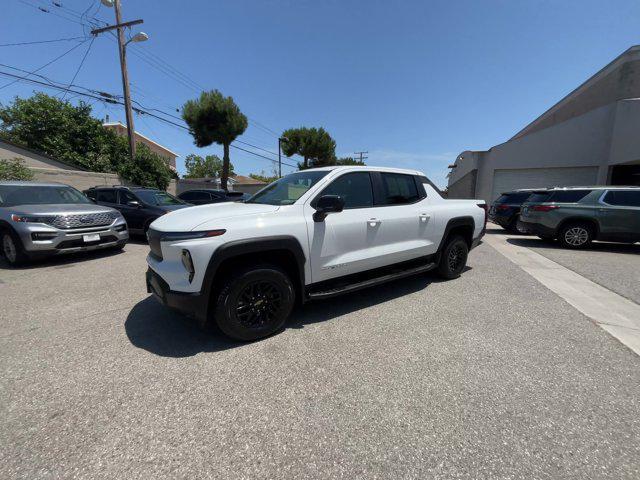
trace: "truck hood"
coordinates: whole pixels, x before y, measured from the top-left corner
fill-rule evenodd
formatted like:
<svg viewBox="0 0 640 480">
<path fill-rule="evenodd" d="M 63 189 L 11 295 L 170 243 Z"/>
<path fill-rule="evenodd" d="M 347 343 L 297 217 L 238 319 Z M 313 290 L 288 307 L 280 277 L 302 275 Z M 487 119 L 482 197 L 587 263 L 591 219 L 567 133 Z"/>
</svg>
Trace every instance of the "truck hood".
<svg viewBox="0 0 640 480">
<path fill-rule="evenodd" d="M 271 205 L 244 203 L 218 203 L 189 207 L 174 211 L 160 217 L 151 224 L 151 228 L 155 230 L 167 232 L 181 232 L 194 230 L 203 223 L 248 215 L 259 215 L 272 213 L 277 211 L 280 207 Z M 222 223 L 219 228 L 225 228 Z"/>
<path fill-rule="evenodd" d="M 28 204 L 24 205 L 18 205 L 11 207 L 6 207 L 5 209 L 19 215 L 36 215 L 47 216 L 62 215 L 85 214 L 112 212 L 116 210 L 112 208 L 93 204 L 35 204 L 31 205 Z"/>
</svg>

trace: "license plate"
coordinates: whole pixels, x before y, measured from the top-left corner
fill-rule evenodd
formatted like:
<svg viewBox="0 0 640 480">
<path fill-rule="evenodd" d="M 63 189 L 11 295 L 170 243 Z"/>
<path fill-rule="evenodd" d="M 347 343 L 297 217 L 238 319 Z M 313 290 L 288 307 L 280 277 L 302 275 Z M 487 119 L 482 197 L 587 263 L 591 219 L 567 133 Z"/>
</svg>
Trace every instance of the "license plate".
<svg viewBox="0 0 640 480">
<path fill-rule="evenodd" d="M 100 235 L 98 234 L 86 234 L 88 235 L 83 235 L 83 240 L 85 243 L 89 242 L 93 242 L 101 240 L 100 239 Z"/>
</svg>

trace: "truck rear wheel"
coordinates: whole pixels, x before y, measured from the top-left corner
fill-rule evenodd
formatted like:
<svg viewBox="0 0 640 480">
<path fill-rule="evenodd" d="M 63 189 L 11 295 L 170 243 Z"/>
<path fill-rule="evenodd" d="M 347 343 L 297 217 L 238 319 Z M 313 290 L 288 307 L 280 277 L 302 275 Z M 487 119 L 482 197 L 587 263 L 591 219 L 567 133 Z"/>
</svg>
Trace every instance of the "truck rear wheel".
<svg viewBox="0 0 640 480">
<path fill-rule="evenodd" d="M 466 241 L 460 236 L 456 235 L 448 239 L 443 249 L 438 267 L 438 272 L 441 277 L 447 279 L 453 279 L 459 277 L 466 265 L 469 249 Z"/>
<path fill-rule="evenodd" d="M 244 341 L 251 341 L 266 337 L 282 329 L 294 306 L 295 296 L 294 288 L 287 274 L 274 266 L 266 266 L 247 267 L 238 271 L 217 295 L 215 309 L 215 322 L 222 332 L 233 339 Z"/>
</svg>

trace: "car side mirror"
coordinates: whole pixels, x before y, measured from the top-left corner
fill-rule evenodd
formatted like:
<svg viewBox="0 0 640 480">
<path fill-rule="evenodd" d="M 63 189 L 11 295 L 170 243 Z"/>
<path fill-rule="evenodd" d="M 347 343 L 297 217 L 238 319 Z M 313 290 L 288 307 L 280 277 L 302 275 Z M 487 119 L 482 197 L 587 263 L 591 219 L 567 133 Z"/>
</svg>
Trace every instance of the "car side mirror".
<svg viewBox="0 0 640 480">
<path fill-rule="evenodd" d="M 338 213 L 343 211 L 345 203 L 341 196 L 335 195 L 322 195 L 319 199 L 314 207 L 316 211 L 313 215 L 313 220 L 316 222 L 322 222 L 326 217 L 329 213 Z"/>
<path fill-rule="evenodd" d="M 140 208 L 141 206 L 139 202 L 134 200 L 126 202 L 128 203 L 126 204 L 131 207 Z"/>
</svg>

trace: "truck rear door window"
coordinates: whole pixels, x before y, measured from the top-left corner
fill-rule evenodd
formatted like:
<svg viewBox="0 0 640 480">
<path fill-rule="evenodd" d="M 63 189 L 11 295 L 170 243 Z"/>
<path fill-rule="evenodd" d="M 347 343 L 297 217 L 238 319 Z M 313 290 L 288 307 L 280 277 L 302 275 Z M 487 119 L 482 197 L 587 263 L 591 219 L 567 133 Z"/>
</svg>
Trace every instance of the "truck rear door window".
<svg viewBox="0 0 640 480">
<path fill-rule="evenodd" d="M 388 173 L 381 173 L 383 196 L 383 203 L 387 205 L 396 205 L 413 203 L 420 199 L 416 185 L 413 176 L 404 174 Z"/>
</svg>

